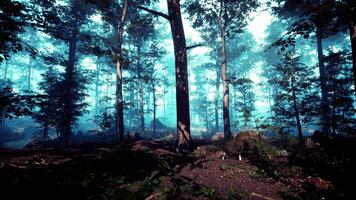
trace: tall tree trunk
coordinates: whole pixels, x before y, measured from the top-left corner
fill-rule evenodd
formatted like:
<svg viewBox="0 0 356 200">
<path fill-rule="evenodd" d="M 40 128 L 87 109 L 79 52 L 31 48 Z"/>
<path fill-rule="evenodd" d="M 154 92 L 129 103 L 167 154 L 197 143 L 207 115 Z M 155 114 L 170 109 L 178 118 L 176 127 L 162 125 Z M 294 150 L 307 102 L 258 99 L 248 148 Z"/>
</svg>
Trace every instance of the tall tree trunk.
<svg viewBox="0 0 356 200">
<path fill-rule="evenodd" d="M 216 91 L 215 96 L 215 100 L 214 104 L 215 108 L 215 131 L 217 132 L 219 129 L 219 95 L 220 79 L 220 75 L 221 73 L 219 69 L 220 69 L 219 58 L 219 52 L 217 47 L 216 49 L 216 67 L 215 65 L 216 71 L 215 70 L 216 74 L 215 89 Z"/>
<path fill-rule="evenodd" d="M 6 81 L 8 77 L 8 66 L 7 62 L 4 62 L 4 78 L 2 78 Z"/>
<path fill-rule="evenodd" d="M 300 113 L 297 99 L 295 89 L 294 82 L 294 78 L 292 78 L 291 83 L 292 91 L 292 95 L 293 103 L 295 114 L 297 126 L 298 134 L 301 145 L 304 141 L 302 131 L 301 123 L 300 118 Z"/>
<path fill-rule="evenodd" d="M 32 64 L 31 61 L 28 67 L 27 82 L 27 91 L 31 91 L 31 84 L 32 70 Z"/>
<path fill-rule="evenodd" d="M 231 93 L 231 98 L 230 102 L 231 102 L 229 106 L 232 109 L 228 110 L 230 111 L 230 124 L 232 123 L 233 125 L 234 121 L 235 114 L 234 107 L 235 109 L 234 105 L 235 107 L 234 102 L 234 100 L 236 96 L 235 95 L 235 88 L 233 87 L 230 88 L 231 91 L 228 93 Z"/>
<path fill-rule="evenodd" d="M 350 28 L 350 34 L 352 50 L 353 67 L 354 84 L 355 91 L 356 93 L 356 25 L 352 25 Z"/>
<path fill-rule="evenodd" d="M 205 114 L 205 120 L 206 132 L 209 133 L 209 120 L 208 105 L 208 101 L 206 101 Z"/>
<path fill-rule="evenodd" d="M 100 68 L 99 63 L 97 63 L 96 68 L 96 73 L 95 88 L 95 115 L 98 115 L 99 113 L 99 102 L 100 102 L 99 98 L 100 94 L 99 90 L 100 74 Z"/>
<path fill-rule="evenodd" d="M 124 141 L 124 125 L 123 108 L 123 104 L 122 83 L 122 59 L 123 61 L 122 52 L 122 46 L 123 40 L 124 26 L 126 21 L 128 10 L 128 0 L 125 0 L 124 2 L 122 16 L 119 22 L 118 27 L 118 32 L 117 47 L 118 47 L 116 59 L 116 68 L 117 72 L 116 77 L 117 82 L 116 85 L 116 138 L 117 142 L 119 140 L 122 144 Z"/>
<path fill-rule="evenodd" d="M 143 81 L 141 75 L 141 65 L 140 61 L 141 53 L 141 44 L 138 44 L 137 49 L 137 63 L 136 68 L 138 83 L 138 110 L 140 121 L 141 136 L 142 135 L 143 135 L 145 130 L 144 111 L 143 92 Z"/>
<path fill-rule="evenodd" d="M 72 27 L 72 33 L 71 37 L 69 41 L 69 54 L 68 63 L 65 70 L 65 86 L 66 90 L 64 98 L 64 112 L 66 116 L 64 120 L 64 127 L 63 134 L 64 145 L 67 147 L 69 144 L 69 140 L 71 136 L 72 132 L 72 125 L 74 117 L 74 105 L 73 98 L 75 87 L 74 89 L 75 81 L 75 67 L 77 47 L 77 39 L 79 32 L 77 17 L 78 2 L 74 0 L 73 4 L 72 15 L 75 19 L 73 23 L 74 23 Z"/>
<path fill-rule="evenodd" d="M 187 67 L 187 56 L 186 43 L 180 8 L 180 0 L 167 0 L 170 23 L 171 28 L 174 47 L 175 58 L 176 80 L 176 93 L 177 115 L 177 126 L 178 146 L 184 146 L 189 147 L 191 139 L 190 128 L 190 121 L 189 98 L 188 78 Z"/>
<path fill-rule="evenodd" d="M 5 128 L 6 122 L 5 113 L 3 113 L 0 117 L 0 122 L 1 128 Z M 8 71 L 8 66 L 7 62 L 3 62 L 4 64 L 4 75 L 3 80 L 6 81 L 7 81 Z"/>
<path fill-rule="evenodd" d="M 156 100 L 156 93 L 155 84 L 154 82 L 152 86 L 153 90 L 153 135 L 157 134 L 156 133 L 156 107 L 157 109 Z"/>
<path fill-rule="evenodd" d="M 322 99 L 321 106 L 321 115 L 322 129 L 323 133 L 328 134 L 330 133 L 330 124 L 329 107 L 327 91 L 326 79 L 327 79 L 326 75 L 324 59 L 323 50 L 323 42 L 322 44 L 323 34 L 321 28 L 317 27 L 317 48 L 318 52 L 319 68 L 320 79 L 321 95 Z"/>
<path fill-rule="evenodd" d="M 220 28 L 221 34 L 221 55 L 222 59 L 221 70 L 221 75 L 223 87 L 223 112 L 224 132 L 224 136 L 227 138 L 231 137 L 230 119 L 229 108 L 229 90 L 227 74 L 227 65 L 226 46 L 226 35 L 225 31 L 223 27 Z"/>
<path fill-rule="evenodd" d="M 46 118 L 44 125 L 43 129 L 44 127 L 43 132 L 43 137 L 44 141 L 47 141 L 48 137 L 48 132 L 49 128 L 48 121 Z"/>
</svg>

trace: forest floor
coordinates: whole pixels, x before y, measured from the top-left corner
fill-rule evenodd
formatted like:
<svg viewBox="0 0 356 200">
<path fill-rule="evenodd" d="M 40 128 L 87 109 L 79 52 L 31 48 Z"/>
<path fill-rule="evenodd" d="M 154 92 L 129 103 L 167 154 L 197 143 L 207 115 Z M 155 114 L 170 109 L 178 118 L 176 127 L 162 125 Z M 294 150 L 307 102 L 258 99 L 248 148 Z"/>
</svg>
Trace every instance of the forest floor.
<svg viewBox="0 0 356 200">
<path fill-rule="evenodd" d="M 69 149 L 7 150 L 0 150 L 0 184 L 2 199 L 112 199 L 241 199 L 245 200 L 298 199 L 330 199 L 335 198 L 329 194 L 335 191 L 333 183 L 319 175 L 313 176 L 299 172 L 298 167 L 288 165 L 288 159 L 284 157 L 274 158 L 274 163 L 278 162 L 281 167 L 273 171 L 274 175 L 268 174 L 268 164 L 259 165 L 244 158 L 240 161 L 238 157 L 228 156 L 221 150 L 205 142 L 195 144 L 195 151 L 187 153 L 177 153 L 174 144 L 161 141 L 150 140 L 146 141 L 138 141 L 119 146 L 74 146 Z"/>
</svg>

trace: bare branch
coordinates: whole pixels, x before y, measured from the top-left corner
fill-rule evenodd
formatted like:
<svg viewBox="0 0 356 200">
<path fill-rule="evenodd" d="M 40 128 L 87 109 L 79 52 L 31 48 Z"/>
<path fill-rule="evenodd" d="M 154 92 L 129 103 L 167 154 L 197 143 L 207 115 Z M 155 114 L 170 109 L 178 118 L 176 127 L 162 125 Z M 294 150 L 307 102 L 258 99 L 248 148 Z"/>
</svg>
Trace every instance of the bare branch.
<svg viewBox="0 0 356 200">
<path fill-rule="evenodd" d="M 199 47 L 203 46 L 203 44 L 198 44 L 194 45 L 188 46 L 187 45 L 186 50 L 188 50 Z"/>
<path fill-rule="evenodd" d="M 142 10 L 146 11 L 154 15 L 162 17 L 168 20 L 170 20 L 170 17 L 166 14 L 156 11 L 140 6 L 138 6 L 136 7 Z"/>
</svg>

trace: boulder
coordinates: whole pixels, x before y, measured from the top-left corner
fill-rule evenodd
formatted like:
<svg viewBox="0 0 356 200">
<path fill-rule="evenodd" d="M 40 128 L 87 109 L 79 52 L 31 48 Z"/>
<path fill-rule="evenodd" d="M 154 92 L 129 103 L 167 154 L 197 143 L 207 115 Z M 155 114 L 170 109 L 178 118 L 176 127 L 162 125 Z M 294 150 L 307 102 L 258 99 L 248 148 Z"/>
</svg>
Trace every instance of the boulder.
<svg viewBox="0 0 356 200">
<path fill-rule="evenodd" d="M 247 130 L 249 131 L 244 131 L 237 134 L 227 142 L 225 147 L 226 147 L 227 152 L 231 155 L 236 156 L 240 155 L 246 148 L 250 147 L 254 143 L 261 140 L 260 135 L 257 131 L 251 130 Z"/>
<path fill-rule="evenodd" d="M 222 132 L 216 132 L 211 138 L 212 141 L 216 141 L 220 140 L 224 138 L 224 133 Z"/>
</svg>

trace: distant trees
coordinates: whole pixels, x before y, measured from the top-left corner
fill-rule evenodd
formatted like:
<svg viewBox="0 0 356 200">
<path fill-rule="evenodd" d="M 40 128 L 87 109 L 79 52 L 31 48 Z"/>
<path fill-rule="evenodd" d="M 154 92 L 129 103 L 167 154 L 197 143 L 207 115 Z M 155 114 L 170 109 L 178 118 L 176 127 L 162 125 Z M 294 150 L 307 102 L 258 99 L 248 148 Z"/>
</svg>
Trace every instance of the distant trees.
<svg viewBox="0 0 356 200">
<path fill-rule="evenodd" d="M 228 68 L 227 65 L 228 61 L 227 58 L 226 45 L 227 45 L 226 41 L 227 37 L 233 37 L 235 33 L 242 33 L 242 28 L 246 26 L 246 16 L 258 6 L 258 1 L 231 1 L 225 0 L 213 1 L 209 1 L 187 1 L 185 6 L 187 11 L 190 15 L 190 19 L 193 20 L 193 26 L 202 28 L 209 27 L 213 27 L 219 30 L 221 46 L 221 76 L 223 87 L 223 113 L 224 129 L 224 133 L 227 138 L 231 136 L 230 122 L 229 101 L 229 88 L 228 84 L 229 80 L 227 73 Z"/>
<path fill-rule="evenodd" d="M 151 71 L 153 66 L 152 66 L 148 57 L 155 55 L 150 55 L 149 42 L 153 40 L 156 36 L 154 22 L 153 18 L 149 16 L 136 13 L 134 19 L 130 21 L 130 25 L 128 27 L 128 38 L 132 43 L 135 47 L 136 56 L 131 59 L 136 61 L 132 66 L 132 71 L 134 72 L 137 83 L 138 89 L 138 112 L 140 120 L 140 128 L 142 135 L 145 131 L 145 121 L 144 98 L 144 83 L 147 82 L 147 78 L 149 71 Z"/>
<path fill-rule="evenodd" d="M 243 122 L 245 127 L 251 122 L 253 115 L 253 111 L 255 111 L 255 95 L 253 82 L 251 79 L 247 78 L 238 78 L 240 79 L 233 80 L 232 83 L 236 88 L 236 100 L 235 98 L 236 104 L 236 108 L 238 112 L 239 112 Z"/>
</svg>

